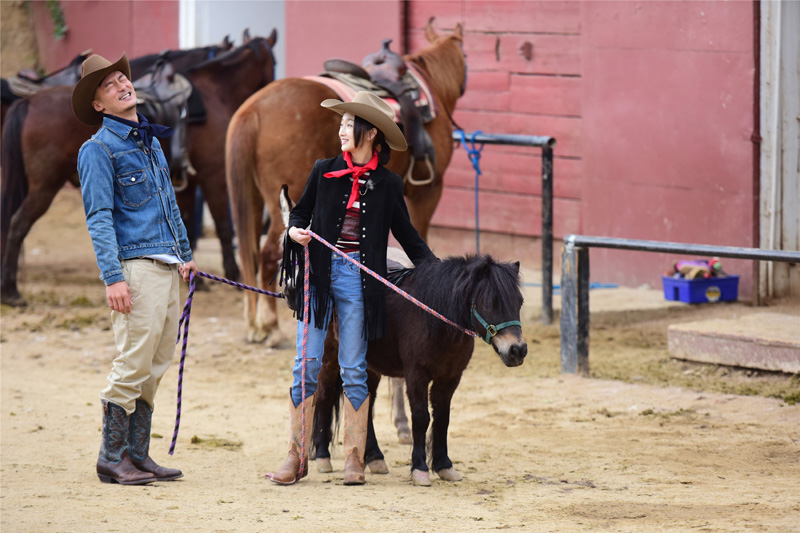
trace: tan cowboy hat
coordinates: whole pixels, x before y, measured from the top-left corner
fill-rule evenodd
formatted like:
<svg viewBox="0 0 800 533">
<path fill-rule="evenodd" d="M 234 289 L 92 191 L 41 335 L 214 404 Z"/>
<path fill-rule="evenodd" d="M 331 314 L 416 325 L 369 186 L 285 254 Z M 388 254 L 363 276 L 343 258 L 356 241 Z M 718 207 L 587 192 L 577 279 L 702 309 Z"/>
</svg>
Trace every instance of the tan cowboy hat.
<svg viewBox="0 0 800 533">
<path fill-rule="evenodd" d="M 367 91 L 358 91 L 351 102 L 345 102 L 335 99 L 326 99 L 320 105 L 341 114 L 349 112 L 371 123 L 384 134 L 389 148 L 398 151 L 407 151 L 407 143 L 400 129 L 394 121 L 395 113 L 391 106 L 379 97 Z"/>
<path fill-rule="evenodd" d="M 131 80 L 131 73 L 129 63 L 125 53 L 123 53 L 120 59 L 113 63 L 99 55 L 93 54 L 82 63 L 81 72 L 81 78 L 74 88 L 72 95 L 72 105 L 73 111 L 77 118 L 86 124 L 97 125 L 102 123 L 102 115 L 93 108 L 92 103 L 97 87 L 107 75 L 115 71 L 120 71 Z"/>
</svg>

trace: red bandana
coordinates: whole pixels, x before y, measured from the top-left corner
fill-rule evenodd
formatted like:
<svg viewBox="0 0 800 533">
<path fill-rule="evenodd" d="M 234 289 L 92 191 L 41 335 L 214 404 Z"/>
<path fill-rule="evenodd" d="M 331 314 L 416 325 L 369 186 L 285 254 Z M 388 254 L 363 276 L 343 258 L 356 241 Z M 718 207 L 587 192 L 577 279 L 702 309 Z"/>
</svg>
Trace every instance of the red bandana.
<svg viewBox="0 0 800 533">
<path fill-rule="evenodd" d="M 354 166 L 352 162 L 351 152 L 344 152 L 343 158 L 349 168 L 341 170 L 329 172 L 323 175 L 327 178 L 338 178 L 352 173 L 353 177 L 353 182 L 349 200 L 347 205 L 347 209 L 351 208 L 358 196 L 359 181 L 359 177 L 370 170 L 376 170 L 378 163 L 378 152 L 373 150 L 373 155 L 369 162 L 362 166 Z"/>
</svg>

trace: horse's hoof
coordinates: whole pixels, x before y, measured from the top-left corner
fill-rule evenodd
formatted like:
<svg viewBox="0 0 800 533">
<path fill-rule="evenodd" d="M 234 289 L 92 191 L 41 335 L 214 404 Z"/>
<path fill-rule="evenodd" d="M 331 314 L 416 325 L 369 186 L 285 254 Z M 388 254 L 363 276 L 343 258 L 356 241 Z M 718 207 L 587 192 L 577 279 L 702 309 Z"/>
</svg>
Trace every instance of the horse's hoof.
<svg viewBox="0 0 800 533">
<path fill-rule="evenodd" d="M 314 461 L 316 461 L 317 467 L 317 471 L 320 473 L 329 473 L 333 472 L 333 470 L 330 458 L 318 458 Z"/>
<path fill-rule="evenodd" d="M 411 474 L 412 482 L 413 486 L 431 486 L 432 484 L 430 478 L 429 472 L 425 471 L 417 470 L 412 470 L 412 476 Z"/>
<path fill-rule="evenodd" d="M 398 439 L 399 443 L 404 444 L 413 444 L 412 435 L 410 429 L 406 427 L 406 428 L 402 429 L 398 429 L 397 436 L 398 434 Z"/>
<path fill-rule="evenodd" d="M 455 482 L 463 480 L 463 475 L 452 467 L 436 471 L 439 478 L 445 481 Z"/>
<path fill-rule="evenodd" d="M 262 331 L 257 330 L 249 329 L 247 335 L 247 339 L 246 339 L 248 343 L 260 343 L 264 341 L 267 337 L 267 333 Z"/>
<path fill-rule="evenodd" d="M 18 293 L 14 294 L 3 294 L 0 297 L 0 303 L 13 307 L 23 307 L 27 306 L 27 303 L 23 297 Z"/>
<path fill-rule="evenodd" d="M 389 470 L 387 465 L 383 459 L 377 459 L 370 462 L 367 465 L 369 469 L 372 474 L 388 474 Z"/>
<path fill-rule="evenodd" d="M 273 348 L 285 342 L 287 339 L 284 333 L 277 328 L 270 333 L 266 337 L 265 346 L 269 348 Z"/>
</svg>

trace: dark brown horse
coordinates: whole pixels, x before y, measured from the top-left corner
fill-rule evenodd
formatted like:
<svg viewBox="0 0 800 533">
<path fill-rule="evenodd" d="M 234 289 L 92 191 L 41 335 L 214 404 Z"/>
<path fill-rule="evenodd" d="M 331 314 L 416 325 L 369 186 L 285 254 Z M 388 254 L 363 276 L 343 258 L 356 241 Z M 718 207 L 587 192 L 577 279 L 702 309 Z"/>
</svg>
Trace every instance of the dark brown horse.
<svg viewBox="0 0 800 533">
<path fill-rule="evenodd" d="M 71 108 L 71 87 L 58 87 L 36 94 L 14 104 L 10 110 L 3 139 L 2 194 L 2 263 L 0 297 L 5 304 L 24 305 L 17 287 L 18 262 L 22 243 L 32 226 L 47 210 L 56 194 L 68 180 L 77 185 L 77 156 L 80 145 L 93 134 L 97 128 L 83 124 L 74 117 Z M 228 122 L 235 109 L 251 94 L 274 79 L 274 63 L 272 49 L 277 35 L 274 31 L 269 38 L 255 38 L 237 48 L 197 65 L 206 55 L 194 59 L 194 69 L 184 65 L 184 73 L 203 97 L 207 118 L 203 124 L 189 124 L 188 131 L 190 157 L 197 172 L 195 179 L 204 190 L 221 239 L 226 276 L 236 278 L 238 274 L 232 244 L 232 230 L 229 219 L 224 169 L 224 139 Z M 192 179 L 190 188 L 177 196 L 185 220 L 193 220 L 194 184 Z"/>
<path fill-rule="evenodd" d="M 387 338 L 369 343 L 367 357 L 371 409 L 381 375 L 405 378 L 411 412 L 413 440 L 411 474 L 414 485 L 430 485 L 426 445 L 426 435 L 430 422 L 429 401 L 433 411 L 431 442 L 431 466 L 442 480 L 459 481 L 462 475 L 454 469 L 448 454 L 447 436 L 450 417 L 451 399 L 472 356 L 475 340 L 454 327 L 429 314 L 393 291 L 387 290 Z M 520 290 L 519 263 L 501 263 L 486 255 L 449 258 L 420 265 L 404 278 L 399 287 L 462 327 L 473 331 L 490 344 L 507 367 L 521 366 L 528 352 L 519 320 L 523 298 Z M 332 471 L 320 465 L 330 463 L 329 444 L 331 440 L 332 413 L 342 391 L 338 363 L 338 345 L 332 324 L 326 341 L 316 400 L 314 439 L 319 470 Z M 365 460 L 374 474 L 387 472 L 375 435 L 370 414 Z M 496 334 L 487 336 L 487 330 L 496 329 Z"/>
<path fill-rule="evenodd" d="M 308 174 L 316 159 L 332 157 L 340 153 L 337 131 L 340 117 L 319 106 L 323 100 L 337 97 L 331 89 L 319 83 L 301 78 L 286 78 L 272 84 L 255 94 L 242 105 L 231 120 L 226 147 L 227 176 L 233 216 L 239 241 L 239 249 L 244 283 L 254 286 L 260 269 L 262 287 L 274 287 L 274 277 L 279 260 L 279 236 L 283 229 L 278 201 L 280 185 L 288 183 L 290 196 L 296 200 L 303 190 Z M 427 79 L 438 102 L 440 114 L 425 127 L 435 147 L 435 180 L 427 185 L 406 184 L 405 193 L 412 222 L 422 236 L 426 239 L 429 224 L 442 192 L 444 172 L 450 161 L 453 147 L 450 118 L 463 91 L 466 75 L 466 65 L 461 45 L 462 33 L 460 24 L 450 35 L 438 36 L 429 22 L 426 31 L 431 47 L 404 58 L 415 65 Z M 263 341 L 273 330 L 277 333 L 267 342 L 272 343 L 280 341 L 275 300 L 248 293 L 245 297 L 248 342 Z M 387 167 L 401 175 L 406 175 L 409 164 L 408 153 L 394 152 Z M 271 222 L 264 246 L 258 251 L 265 203 Z M 414 179 L 420 181 L 430 173 L 424 164 L 414 166 Z"/>
</svg>

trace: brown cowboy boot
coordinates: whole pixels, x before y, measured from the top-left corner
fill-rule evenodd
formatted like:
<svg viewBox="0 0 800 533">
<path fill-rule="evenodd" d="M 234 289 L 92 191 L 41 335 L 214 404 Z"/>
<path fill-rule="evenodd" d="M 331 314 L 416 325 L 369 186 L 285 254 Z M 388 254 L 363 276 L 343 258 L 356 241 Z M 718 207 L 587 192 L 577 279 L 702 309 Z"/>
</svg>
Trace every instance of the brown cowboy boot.
<svg viewBox="0 0 800 533">
<path fill-rule="evenodd" d="M 157 479 L 152 473 L 140 471 L 131 461 L 129 454 L 129 444 L 128 440 L 129 426 L 129 417 L 121 406 L 104 400 L 102 403 L 103 411 L 102 441 L 96 468 L 99 479 L 105 483 L 119 483 L 125 485 L 135 485 L 149 483 Z"/>
<path fill-rule="evenodd" d="M 364 459 L 369 408 L 369 397 L 364 401 L 357 411 L 349 400 L 345 395 L 344 408 L 345 435 L 343 440 L 344 446 L 345 462 L 344 485 L 360 485 L 365 483 L 364 469 L 365 469 Z"/>
<path fill-rule="evenodd" d="M 275 472 L 267 474 L 268 479 L 278 484 L 289 485 L 308 475 L 308 466 L 315 406 L 315 395 L 306 399 L 305 420 L 306 431 L 305 436 L 305 463 L 301 473 L 300 469 L 303 421 L 302 423 L 302 401 L 296 408 L 290 396 L 290 431 L 287 457 L 283 465 Z"/>
<path fill-rule="evenodd" d="M 149 455 L 149 449 L 151 434 L 152 409 L 146 401 L 137 398 L 135 411 L 130 417 L 129 446 L 131 461 L 140 471 L 152 473 L 158 481 L 165 481 L 177 479 L 184 476 L 180 470 L 163 467 L 154 462 Z"/>
</svg>

